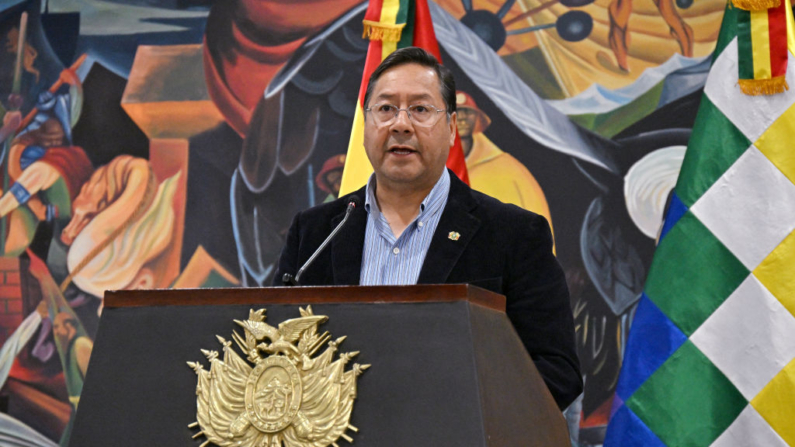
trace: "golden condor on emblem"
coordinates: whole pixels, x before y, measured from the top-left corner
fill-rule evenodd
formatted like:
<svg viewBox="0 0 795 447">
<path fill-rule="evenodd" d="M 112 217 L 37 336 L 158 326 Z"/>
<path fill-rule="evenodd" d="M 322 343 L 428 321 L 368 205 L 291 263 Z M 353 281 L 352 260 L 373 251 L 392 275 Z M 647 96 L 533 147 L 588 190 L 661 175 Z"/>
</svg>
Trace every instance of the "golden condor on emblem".
<svg viewBox="0 0 795 447">
<path fill-rule="evenodd" d="M 233 320 L 244 329 L 244 338 L 234 330 L 231 337 L 246 356 L 246 361 L 232 348 L 232 342 L 217 336 L 223 348 L 223 361 L 217 351 L 201 350 L 210 362 L 209 372 L 198 362 L 187 362 L 198 376 L 197 389 L 197 421 L 188 426 L 201 428 L 194 438 L 205 436 L 207 440 L 202 445 L 253 447 L 314 447 L 337 446 L 336 441 L 341 437 L 352 443 L 352 438 L 345 434 L 345 430 L 359 431 L 349 423 L 356 393 L 356 380 L 370 365 L 353 364 L 351 369 L 345 372 L 345 366 L 358 352 L 342 353 L 336 361 L 332 358 L 346 336 L 332 341 L 329 333 L 318 334 L 317 326 L 328 320 L 327 316 L 314 315 L 310 306 L 305 309 L 299 308 L 301 317 L 284 321 L 276 328 L 265 323 L 265 309 L 250 312 L 247 321 Z M 311 357 L 327 343 L 327 348 L 316 357 Z"/>
</svg>

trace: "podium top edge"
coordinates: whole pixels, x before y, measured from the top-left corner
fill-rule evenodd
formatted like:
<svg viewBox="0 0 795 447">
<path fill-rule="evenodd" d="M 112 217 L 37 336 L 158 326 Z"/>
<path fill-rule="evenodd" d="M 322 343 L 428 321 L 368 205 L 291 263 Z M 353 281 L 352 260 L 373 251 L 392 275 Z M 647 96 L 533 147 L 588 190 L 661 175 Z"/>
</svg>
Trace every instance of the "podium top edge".
<svg viewBox="0 0 795 447">
<path fill-rule="evenodd" d="M 241 304 L 261 305 L 266 304 L 301 304 L 360 303 L 404 303 L 465 301 L 505 313 L 506 303 L 505 296 L 467 284 L 442 285 L 372 286 L 325 286 L 245 288 L 162 289 L 105 291 L 104 307 L 109 308 L 156 306 L 236 305 Z"/>
</svg>

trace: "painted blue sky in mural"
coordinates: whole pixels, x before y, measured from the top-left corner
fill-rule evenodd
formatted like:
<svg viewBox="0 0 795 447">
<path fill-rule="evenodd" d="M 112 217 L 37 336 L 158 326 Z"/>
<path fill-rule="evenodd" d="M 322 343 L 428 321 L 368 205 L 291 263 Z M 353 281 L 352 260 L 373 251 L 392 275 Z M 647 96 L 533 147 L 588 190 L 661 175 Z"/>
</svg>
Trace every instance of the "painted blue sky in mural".
<svg viewBox="0 0 795 447">
<path fill-rule="evenodd" d="M 77 54 L 88 52 L 91 58 L 100 62 L 120 76 L 127 77 L 138 45 L 168 45 L 201 43 L 203 37 L 209 8 L 204 6 L 191 6 L 183 9 L 160 7 L 156 7 L 144 1 L 60 0 L 51 0 L 48 6 L 48 13 L 80 13 L 80 32 L 77 44 Z M 157 2 L 162 5 L 170 2 Z"/>
</svg>

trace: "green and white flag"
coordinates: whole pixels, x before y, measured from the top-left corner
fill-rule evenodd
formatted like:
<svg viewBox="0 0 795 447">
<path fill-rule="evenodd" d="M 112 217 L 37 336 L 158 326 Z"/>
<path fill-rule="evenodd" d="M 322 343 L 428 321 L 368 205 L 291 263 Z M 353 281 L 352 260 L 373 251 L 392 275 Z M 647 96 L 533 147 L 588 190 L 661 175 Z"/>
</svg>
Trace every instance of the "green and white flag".
<svg viewBox="0 0 795 447">
<path fill-rule="evenodd" d="M 631 327 L 604 447 L 655 446 L 795 446 L 795 232 L 795 90 L 768 96 L 748 96 L 739 89 L 738 68 L 743 51 L 737 37 L 744 25 L 742 14 L 753 14 L 728 5 L 691 139 L 642 296 Z M 788 86 L 793 84 L 793 19 L 789 0 L 784 0 L 779 8 L 786 37 L 770 35 L 770 41 L 786 38 L 788 66 L 785 76 Z"/>
</svg>

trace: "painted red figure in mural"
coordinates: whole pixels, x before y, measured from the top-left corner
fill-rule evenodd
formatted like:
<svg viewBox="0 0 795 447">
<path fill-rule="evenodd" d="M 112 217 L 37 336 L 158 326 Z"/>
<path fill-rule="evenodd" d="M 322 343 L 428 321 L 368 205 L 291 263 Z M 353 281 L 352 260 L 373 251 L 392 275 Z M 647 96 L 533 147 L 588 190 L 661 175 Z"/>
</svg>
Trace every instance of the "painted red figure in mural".
<svg viewBox="0 0 795 447">
<path fill-rule="evenodd" d="M 305 42 L 307 38 L 335 20 L 343 13 L 361 2 L 361 0 L 305 0 L 286 2 L 278 0 L 236 0 L 229 2 L 219 2 L 208 18 L 204 49 L 204 63 L 208 89 L 211 97 L 232 128 L 244 137 L 247 133 L 249 122 L 253 111 L 269 82 Z M 307 13 L 307 8 L 311 8 L 311 13 Z"/>
</svg>

